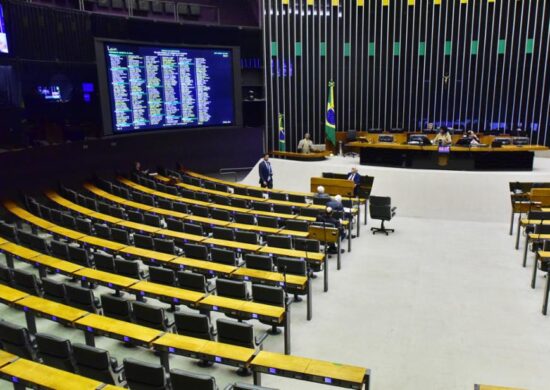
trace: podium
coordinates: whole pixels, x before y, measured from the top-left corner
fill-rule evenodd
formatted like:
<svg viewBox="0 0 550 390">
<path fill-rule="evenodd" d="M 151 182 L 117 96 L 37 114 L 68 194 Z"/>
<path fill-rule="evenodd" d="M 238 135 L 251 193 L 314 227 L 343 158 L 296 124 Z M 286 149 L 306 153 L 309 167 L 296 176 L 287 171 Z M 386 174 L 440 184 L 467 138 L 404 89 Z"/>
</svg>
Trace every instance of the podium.
<svg viewBox="0 0 550 390">
<path fill-rule="evenodd" d="M 310 191 L 314 193 L 317 192 L 317 187 L 322 185 L 325 189 L 325 193 L 332 195 L 340 195 L 344 197 L 353 197 L 354 189 L 355 185 L 352 181 L 345 179 L 338 179 L 318 177 L 312 177 L 310 184 Z"/>
</svg>

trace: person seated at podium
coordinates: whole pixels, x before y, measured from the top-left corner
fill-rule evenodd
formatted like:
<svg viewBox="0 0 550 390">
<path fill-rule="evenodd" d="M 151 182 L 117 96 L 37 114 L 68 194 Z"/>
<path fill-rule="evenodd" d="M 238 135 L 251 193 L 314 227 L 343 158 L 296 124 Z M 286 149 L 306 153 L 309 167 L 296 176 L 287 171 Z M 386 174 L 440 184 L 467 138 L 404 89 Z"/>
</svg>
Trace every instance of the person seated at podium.
<svg viewBox="0 0 550 390">
<path fill-rule="evenodd" d="M 354 182 L 354 185 L 353 196 L 358 196 L 359 187 L 360 185 L 361 177 L 356 167 L 353 167 L 349 173 L 348 172 L 348 177 L 347 179 Z"/>
<path fill-rule="evenodd" d="M 480 140 L 478 136 L 472 131 L 474 130 L 468 130 L 466 136 L 470 141 L 470 145 L 478 145 L 480 144 Z"/>
<path fill-rule="evenodd" d="M 325 188 L 322 186 L 318 186 L 317 188 L 317 192 L 315 193 L 314 198 L 319 199 L 330 199 L 330 195 L 326 193 L 325 192 Z"/>
<path fill-rule="evenodd" d="M 422 131 L 425 133 L 432 133 L 434 130 L 434 124 L 432 123 L 427 123 L 427 125 L 425 129 Z"/>
<path fill-rule="evenodd" d="M 342 226 L 341 221 L 333 215 L 333 209 L 330 207 L 326 207 L 325 212 L 318 215 L 316 221 L 324 224 L 331 225 L 326 228 L 332 227 L 337 228 L 339 232 L 342 241 L 345 238 L 346 234 L 345 230 Z M 328 246 L 327 252 L 331 254 L 337 254 L 337 248 L 335 243 L 329 243 Z M 344 253 L 346 251 L 343 249 L 341 249 L 341 253 Z"/>
<path fill-rule="evenodd" d="M 305 137 L 299 141 L 297 148 L 298 152 L 307 154 L 315 151 L 312 140 L 310 139 L 310 135 L 311 134 L 307 133 L 303 136 Z"/>
<path fill-rule="evenodd" d="M 451 145 L 452 141 L 452 139 L 450 134 L 446 127 L 441 127 L 438 134 L 436 136 L 433 140 L 432 143 L 435 145 L 446 146 Z"/>
</svg>

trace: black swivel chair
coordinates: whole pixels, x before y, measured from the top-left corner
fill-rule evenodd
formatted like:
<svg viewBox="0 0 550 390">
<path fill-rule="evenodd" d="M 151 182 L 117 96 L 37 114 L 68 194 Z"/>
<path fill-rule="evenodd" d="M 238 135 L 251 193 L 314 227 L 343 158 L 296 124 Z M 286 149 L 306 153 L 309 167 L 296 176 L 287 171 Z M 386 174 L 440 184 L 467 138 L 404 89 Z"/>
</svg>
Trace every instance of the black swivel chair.
<svg viewBox="0 0 550 390">
<path fill-rule="evenodd" d="M 94 255 L 94 259 L 95 267 L 99 270 L 112 273 L 116 273 L 116 270 L 113 255 L 109 254 L 99 253 L 95 253 Z"/>
<path fill-rule="evenodd" d="M 246 224 L 253 225 L 255 224 L 255 218 L 253 214 L 250 214 L 235 212 L 234 217 L 236 223 Z"/>
<path fill-rule="evenodd" d="M 169 379 L 162 365 L 146 363 L 129 358 L 125 358 L 123 362 L 125 375 L 126 377 L 127 383 L 130 389 L 143 390 L 158 390 L 171 389 Z"/>
<path fill-rule="evenodd" d="M 129 210 L 127 211 L 128 219 L 129 220 L 136 223 L 144 223 L 144 220 L 143 215 L 141 212 Z"/>
<path fill-rule="evenodd" d="M 287 236 L 279 235 L 267 235 L 266 237 L 267 245 L 269 246 L 288 249 L 292 249 L 292 241 L 291 237 Z"/>
<path fill-rule="evenodd" d="M 215 333 L 211 324 L 208 316 L 203 314 L 199 314 L 188 312 L 183 313 L 175 313 L 174 316 L 175 325 L 177 333 L 181 335 L 208 340 L 215 340 Z"/>
<path fill-rule="evenodd" d="M 235 232 L 235 240 L 239 242 L 257 245 L 259 240 L 258 238 L 258 234 L 252 231 L 249 231 L 239 230 Z"/>
<path fill-rule="evenodd" d="M 198 244 L 193 244 L 187 243 L 186 245 L 185 243 L 183 249 L 186 257 L 195 259 L 206 260 L 208 259 L 208 251 L 206 246 Z"/>
<path fill-rule="evenodd" d="M 235 239 L 235 233 L 232 229 L 220 227 L 214 227 L 213 226 L 212 231 L 213 238 L 234 241 Z"/>
<path fill-rule="evenodd" d="M 90 267 L 93 265 L 90 259 L 89 253 L 83 248 L 72 246 L 68 246 L 69 254 L 69 259 L 70 261 L 86 267 Z"/>
<path fill-rule="evenodd" d="M 202 225 L 188 223 L 184 223 L 184 229 L 185 233 L 196 235 L 200 235 L 200 236 L 204 235 L 204 230 L 202 226 Z"/>
<path fill-rule="evenodd" d="M 52 335 L 37 333 L 36 336 L 36 340 L 38 356 L 42 361 L 46 365 L 70 372 L 76 372 L 76 368 L 73 356 L 72 346 L 69 340 L 60 338 Z"/>
<path fill-rule="evenodd" d="M 309 224 L 307 221 L 297 220 L 290 220 L 290 219 L 285 221 L 285 229 L 295 231 L 308 232 Z"/>
<path fill-rule="evenodd" d="M 159 307 L 153 306 L 142 302 L 134 301 L 132 304 L 132 309 L 134 317 L 134 322 L 141 325 L 161 330 L 168 332 L 171 332 L 174 326 L 174 322 L 167 318 L 166 314 L 164 309 Z"/>
<path fill-rule="evenodd" d="M 289 215 L 294 213 L 294 209 L 293 206 L 288 205 L 274 204 L 273 207 L 273 211 L 276 213 L 285 214 L 289 214 Z"/>
<path fill-rule="evenodd" d="M 144 213 L 144 223 L 147 225 L 159 227 L 161 227 L 161 219 L 158 215 L 149 213 Z"/>
<path fill-rule="evenodd" d="M 234 251 L 220 248 L 211 248 L 211 259 L 213 262 L 230 265 L 236 266 L 238 261 L 237 260 L 236 255 Z"/>
<path fill-rule="evenodd" d="M 306 203 L 306 199 L 305 195 L 289 194 L 288 195 L 288 201 L 296 203 Z"/>
<path fill-rule="evenodd" d="M 259 215 L 258 214 L 257 219 L 258 226 L 273 228 L 279 228 L 279 222 L 277 218 L 273 217 Z"/>
<path fill-rule="evenodd" d="M 75 218 L 76 225 L 76 229 L 79 231 L 84 233 L 88 235 L 93 235 L 92 227 L 92 223 L 90 221 L 80 218 Z"/>
<path fill-rule="evenodd" d="M 372 227 L 371 230 L 373 234 L 379 233 L 380 232 L 389 235 L 389 232 L 394 232 L 394 229 L 387 229 L 384 224 L 386 221 L 390 221 L 396 214 L 396 207 L 391 207 L 391 198 L 389 197 L 370 196 L 369 201 L 369 210 L 371 219 L 381 220 L 381 227 Z"/>
<path fill-rule="evenodd" d="M 178 369 L 172 369 L 170 372 L 170 381 L 173 389 L 208 390 L 216 390 L 218 389 L 215 378 L 211 376 L 202 374 L 198 374 Z"/>
<path fill-rule="evenodd" d="M 174 202 L 173 205 L 173 210 L 179 212 L 188 214 L 188 208 L 187 204 L 179 202 Z"/>
<path fill-rule="evenodd" d="M 212 209 L 211 212 L 211 218 L 218 220 L 229 221 L 231 220 L 231 216 L 230 212 L 226 210 L 216 209 Z"/>
<path fill-rule="evenodd" d="M 153 239 L 155 251 L 176 255 L 177 253 L 177 249 L 175 245 L 175 243 L 173 239 L 167 239 L 155 238 Z"/>
<path fill-rule="evenodd" d="M 176 282 L 176 275 L 174 270 L 166 268 L 160 267 L 149 266 L 149 280 L 152 282 L 166 285 L 171 286 L 175 286 Z"/>
<path fill-rule="evenodd" d="M 255 269 L 269 271 L 273 271 L 273 261 L 271 257 L 267 255 L 260 255 L 247 253 L 244 258 L 247 268 Z"/>
<path fill-rule="evenodd" d="M 68 304 L 77 308 L 95 313 L 96 314 L 101 314 L 101 304 L 98 298 L 96 298 L 91 290 L 77 286 L 73 286 L 69 284 L 65 284 L 66 294 Z"/>
<path fill-rule="evenodd" d="M 120 243 L 127 245 L 130 245 L 130 238 L 128 232 L 125 230 L 117 228 L 111 228 L 110 231 L 112 239 L 113 240 Z"/>
<path fill-rule="evenodd" d="M 12 285 L 12 270 L 9 268 L 5 266 L 0 264 L 0 282 L 5 285 L 10 286 Z"/>
<path fill-rule="evenodd" d="M 106 350 L 93 347 L 83 344 L 73 344 L 73 354 L 76 366 L 79 374 L 92 379 L 108 384 L 120 386 L 124 386 L 126 383 L 124 376 L 123 366 L 118 364 L 118 362 L 116 358 L 110 356 L 109 352 Z"/>
<path fill-rule="evenodd" d="M 15 354 L 20 357 L 32 360 L 36 360 L 36 347 L 34 338 L 25 327 L 2 320 L 0 320 L 0 343 L 5 351 Z"/>
<path fill-rule="evenodd" d="M 42 286 L 39 280 L 35 274 L 19 269 L 12 269 L 12 283 L 14 288 L 27 292 L 27 293 L 41 297 L 43 294 Z"/>
<path fill-rule="evenodd" d="M 111 295 L 107 294 L 100 295 L 104 316 L 111 317 L 123 321 L 129 322 L 133 322 L 133 318 L 131 305 L 130 300 L 124 298 Z"/>
<path fill-rule="evenodd" d="M 177 271 L 177 280 L 178 286 L 184 289 L 205 293 L 210 291 L 205 276 L 201 274 L 193 272 L 183 271 Z"/>
<path fill-rule="evenodd" d="M 150 250 L 154 250 L 154 243 L 152 237 L 145 235 L 135 233 L 133 237 L 134 241 L 134 245 L 137 247 Z"/>
<path fill-rule="evenodd" d="M 132 278 L 139 279 L 148 279 L 148 274 L 144 271 L 140 270 L 139 263 L 135 261 L 128 260 L 114 259 L 115 265 L 116 273 L 120 275 Z"/>
<path fill-rule="evenodd" d="M 111 239 L 111 229 L 106 225 L 97 223 L 95 224 L 94 225 L 94 229 L 97 236 L 104 239 L 109 240 Z"/>
<path fill-rule="evenodd" d="M 44 298 L 60 303 L 66 303 L 66 294 L 65 287 L 63 283 L 52 279 L 46 278 L 41 279 L 42 284 L 42 288 L 44 292 Z"/>
<path fill-rule="evenodd" d="M 283 257 L 279 257 L 277 260 L 277 270 L 281 273 L 285 273 L 293 275 L 306 276 L 308 275 L 308 270 L 307 263 L 303 260 L 293 258 Z M 294 294 L 294 301 L 299 302 L 302 300 L 299 296 L 308 294 L 303 290 L 297 289 L 287 286 L 287 292 Z"/>
<path fill-rule="evenodd" d="M 62 259 L 66 260 L 69 258 L 69 254 L 68 247 L 66 243 L 54 240 L 53 239 L 50 243 L 50 251 L 52 255 L 53 256 Z"/>
<path fill-rule="evenodd" d="M 283 288 L 279 287 L 269 286 L 256 284 L 252 284 L 252 299 L 254 302 L 275 306 L 285 307 L 285 296 Z M 281 332 L 276 325 L 272 323 L 265 320 L 259 319 L 260 322 L 271 326 L 271 334 L 278 334 Z"/>
<path fill-rule="evenodd" d="M 246 284 L 246 282 L 242 281 L 230 280 L 218 278 L 216 281 L 216 287 L 217 295 L 230 298 L 242 300 L 250 300 L 250 296 Z M 247 318 L 239 314 L 226 313 L 226 316 L 232 318 L 237 319 L 240 321 Z"/>
<path fill-rule="evenodd" d="M 166 221 L 167 227 L 170 230 L 181 232 L 185 231 L 184 230 L 184 224 L 181 220 L 170 218 L 168 218 L 164 221 Z"/>
</svg>

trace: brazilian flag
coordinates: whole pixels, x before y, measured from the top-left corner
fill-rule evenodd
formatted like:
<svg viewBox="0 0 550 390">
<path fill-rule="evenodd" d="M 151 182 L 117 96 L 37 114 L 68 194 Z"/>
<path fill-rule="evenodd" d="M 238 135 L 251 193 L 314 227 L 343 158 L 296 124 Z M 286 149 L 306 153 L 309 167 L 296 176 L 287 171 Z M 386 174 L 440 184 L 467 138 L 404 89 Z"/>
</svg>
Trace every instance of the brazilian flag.
<svg viewBox="0 0 550 390">
<path fill-rule="evenodd" d="M 332 81 L 330 81 L 328 86 L 329 88 L 328 94 L 326 115 L 325 128 L 325 138 L 332 143 L 333 146 L 336 146 L 336 119 L 334 103 L 334 86 L 336 84 Z"/>
<path fill-rule="evenodd" d="M 284 115 L 279 113 L 278 117 L 278 121 L 279 139 L 279 151 L 286 151 L 285 133 L 284 124 Z"/>
</svg>

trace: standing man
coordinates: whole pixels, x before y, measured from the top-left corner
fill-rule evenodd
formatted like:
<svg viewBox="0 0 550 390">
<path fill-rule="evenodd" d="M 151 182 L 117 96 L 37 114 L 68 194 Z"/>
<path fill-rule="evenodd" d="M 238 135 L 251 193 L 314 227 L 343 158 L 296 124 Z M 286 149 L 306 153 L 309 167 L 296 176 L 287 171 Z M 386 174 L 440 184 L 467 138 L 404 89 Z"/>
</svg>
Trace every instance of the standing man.
<svg viewBox="0 0 550 390">
<path fill-rule="evenodd" d="M 273 188 L 273 173 L 271 165 L 269 161 L 269 154 L 265 153 L 263 159 L 259 165 L 259 174 L 260 178 L 259 182 L 262 188 L 269 188 L 269 189 Z"/>
<path fill-rule="evenodd" d="M 311 139 L 310 138 L 310 134 L 306 133 L 303 139 L 299 141 L 297 148 L 298 152 L 301 153 L 305 153 L 307 154 L 315 151 L 313 147 L 313 143 Z"/>
<path fill-rule="evenodd" d="M 353 167 L 350 173 L 348 173 L 348 180 L 353 181 L 354 183 L 354 189 L 353 194 L 354 196 L 358 196 L 358 192 L 360 183 L 361 177 L 356 167 Z"/>
</svg>

